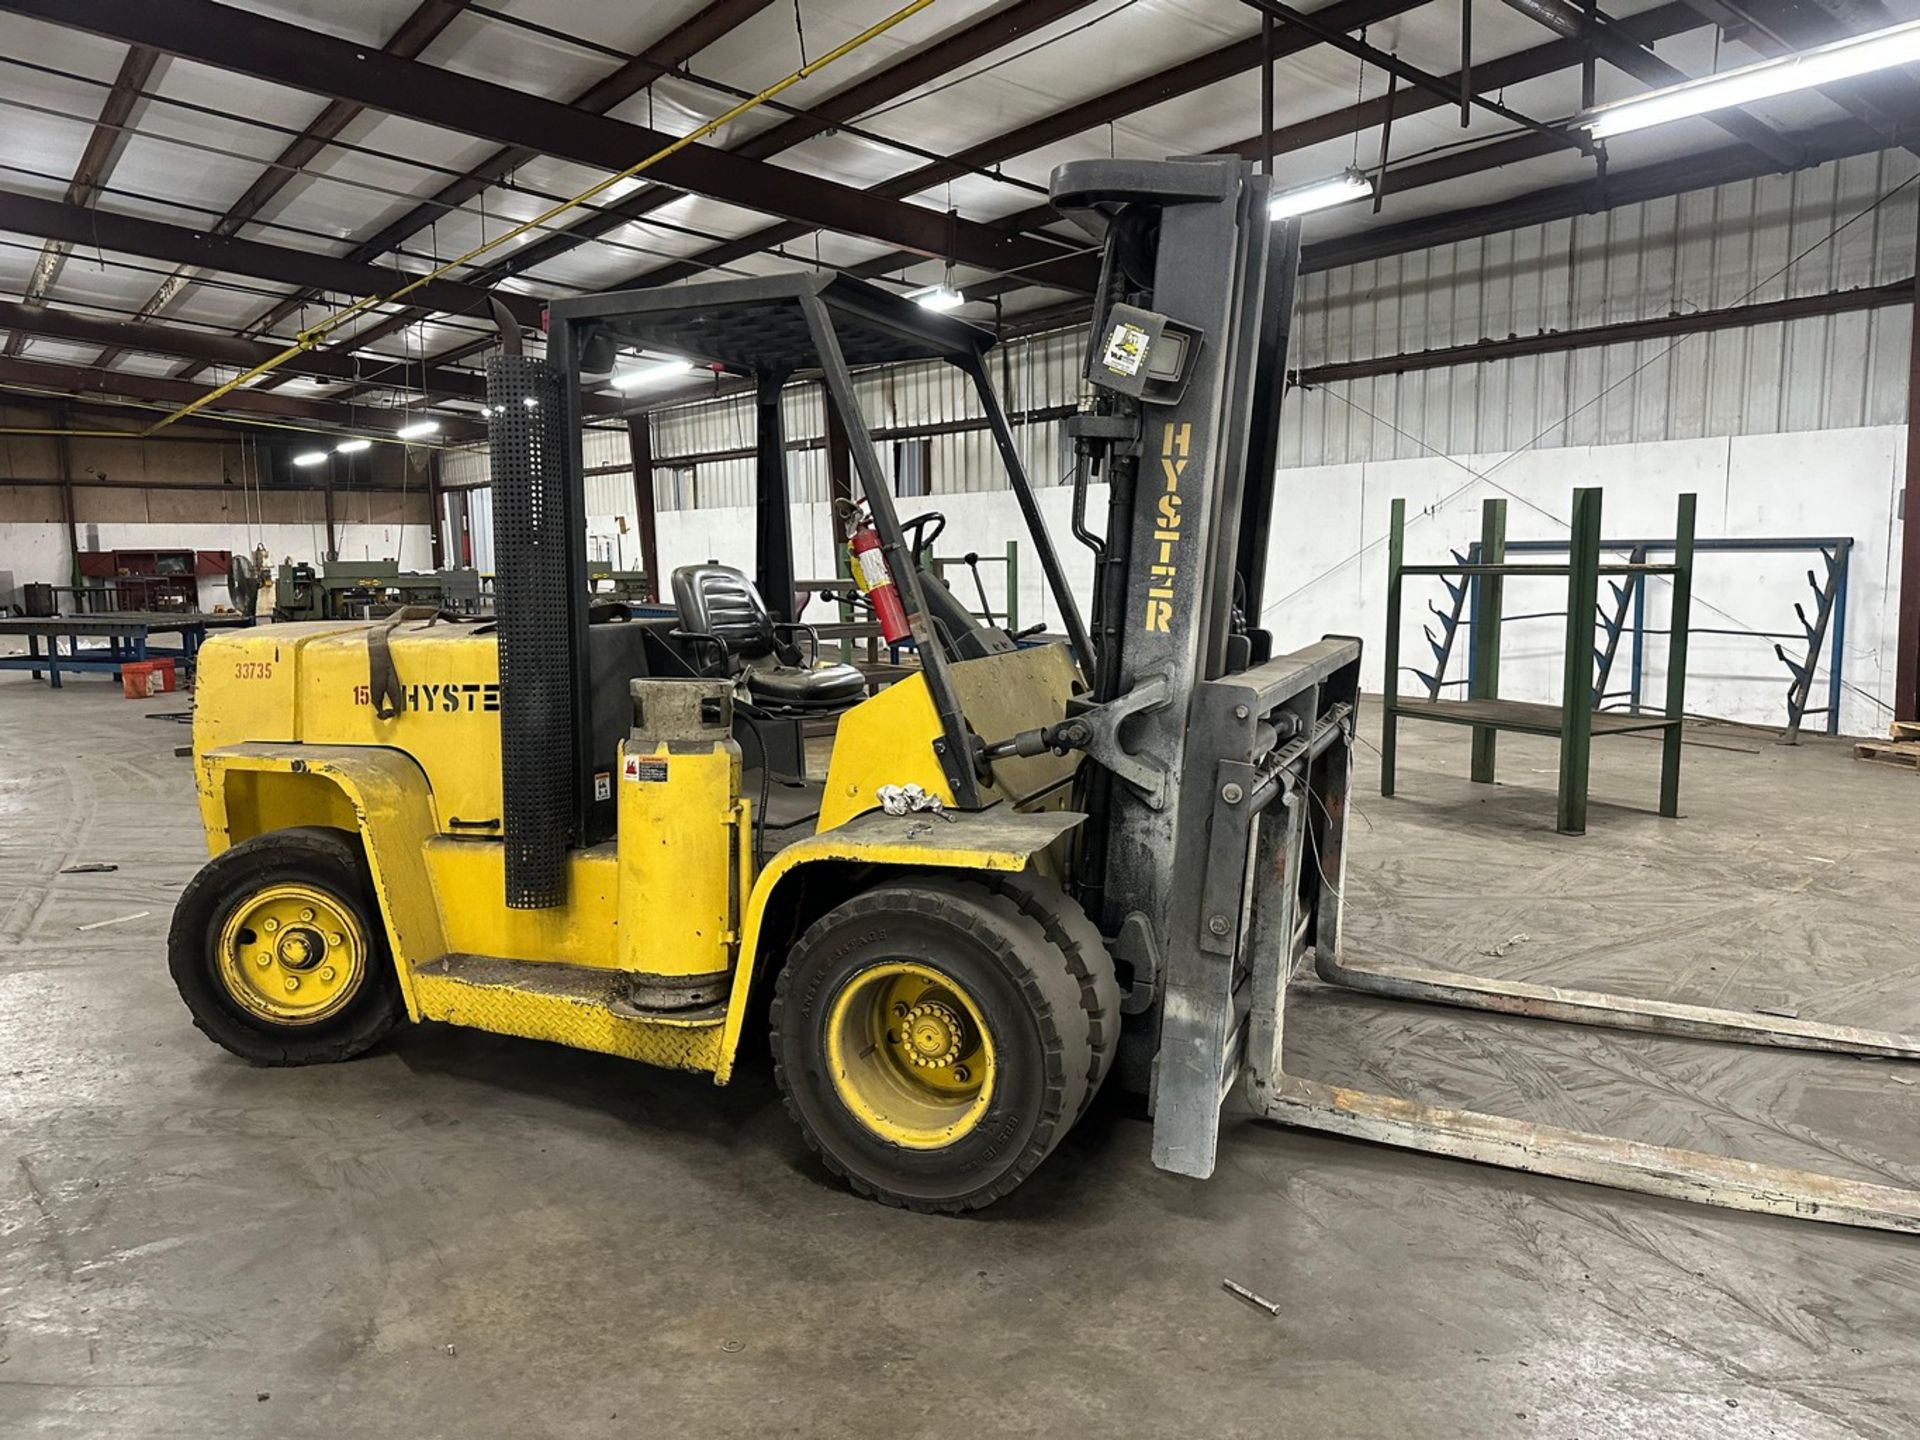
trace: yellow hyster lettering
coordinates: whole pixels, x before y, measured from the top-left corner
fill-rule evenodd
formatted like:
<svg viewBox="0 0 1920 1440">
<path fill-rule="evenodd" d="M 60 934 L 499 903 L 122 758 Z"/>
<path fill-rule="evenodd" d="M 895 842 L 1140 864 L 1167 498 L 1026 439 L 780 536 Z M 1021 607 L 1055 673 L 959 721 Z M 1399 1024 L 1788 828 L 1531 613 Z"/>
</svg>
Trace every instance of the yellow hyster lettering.
<svg viewBox="0 0 1920 1440">
<path fill-rule="evenodd" d="M 1148 592 L 1145 614 L 1145 629 L 1155 633 L 1169 633 L 1173 612 L 1173 582 L 1179 570 L 1173 556 L 1181 524 L 1179 483 L 1188 462 L 1192 429 L 1190 421 L 1176 425 L 1169 421 L 1163 425 L 1162 461 L 1164 488 L 1156 506 L 1159 528 L 1154 535 L 1159 551 L 1159 563 L 1152 567 L 1152 574 L 1163 582 Z"/>
</svg>

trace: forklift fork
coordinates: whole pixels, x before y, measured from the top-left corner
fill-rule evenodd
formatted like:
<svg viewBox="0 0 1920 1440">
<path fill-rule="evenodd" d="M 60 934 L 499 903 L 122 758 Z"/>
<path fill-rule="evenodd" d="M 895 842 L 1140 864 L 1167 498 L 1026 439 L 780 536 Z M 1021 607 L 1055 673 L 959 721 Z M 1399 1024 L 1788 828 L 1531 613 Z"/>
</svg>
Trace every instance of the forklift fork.
<svg viewBox="0 0 1920 1440">
<path fill-rule="evenodd" d="M 1920 1042 L 1908 1037 L 1807 1022 L 1779 1022 L 1732 1012 L 1397 966 L 1344 964 L 1340 952 L 1346 833 L 1360 642 L 1335 637 L 1247 672 L 1204 683 L 1197 710 L 1201 732 L 1228 740 L 1215 748 L 1214 798 L 1202 890 L 1210 930 L 1227 895 L 1237 893 L 1229 963 L 1212 967 L 1230 1001 L 1218 1029 L 1222 1097 L 1240 1079 L 1256 1113 L 1283 1124 L 1438 1155 L 1696 1203 L 1890 1231 L 1920 1234 L 1920 1191 L 1562 1128 L 1350 1089 L 1286 1074 L 1283 1062 L 1284 1013 L 1288 984 L 1308 959 L 1325 982 L 1398 999 L 1434 1001 L 1542 1019 L 1603 1024 L 1664 1034 L 1902 1058 L 1920 1058 Z M 1211 1171 L 1212 1136 L 1194 1131 L 1190 1109 L 1164 1114 L 1156 1103 L 1156 1160 L 1185 1174 Z M 1236 718 L 1243 732 L 1273 742 L 1250 760 L 1231 742 Z"/>
</svg>

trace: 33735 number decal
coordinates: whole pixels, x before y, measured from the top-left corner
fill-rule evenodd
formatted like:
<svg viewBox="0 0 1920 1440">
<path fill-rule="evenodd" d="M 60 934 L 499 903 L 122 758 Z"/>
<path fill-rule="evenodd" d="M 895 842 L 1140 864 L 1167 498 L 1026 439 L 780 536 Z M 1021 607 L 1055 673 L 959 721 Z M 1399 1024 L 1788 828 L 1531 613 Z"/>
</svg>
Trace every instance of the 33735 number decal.
<svg viewBox="0 0 1920 1440">
<path fill-rule="evenodd" d="M 272 678 L 273 666 L 271 661 L 245 660 L 235 662 L 234 677 L 240 679 L 268 680 Z"/>
</svg>

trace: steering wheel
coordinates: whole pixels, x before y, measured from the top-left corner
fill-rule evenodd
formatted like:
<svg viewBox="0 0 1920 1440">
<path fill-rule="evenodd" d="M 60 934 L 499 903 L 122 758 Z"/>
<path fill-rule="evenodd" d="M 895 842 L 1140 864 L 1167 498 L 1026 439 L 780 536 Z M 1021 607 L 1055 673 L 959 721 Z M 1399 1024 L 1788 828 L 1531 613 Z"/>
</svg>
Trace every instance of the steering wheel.
<svg viewBox="0 0 1920 1440">
<path fill-rule="evenodd" d="M 901 523 L 902 532 L 909 538 L 911 555 L 917 566 L 923 555 L 944 531 L 947 518 L 940 512 L 926 512 Z"/>
</svg>

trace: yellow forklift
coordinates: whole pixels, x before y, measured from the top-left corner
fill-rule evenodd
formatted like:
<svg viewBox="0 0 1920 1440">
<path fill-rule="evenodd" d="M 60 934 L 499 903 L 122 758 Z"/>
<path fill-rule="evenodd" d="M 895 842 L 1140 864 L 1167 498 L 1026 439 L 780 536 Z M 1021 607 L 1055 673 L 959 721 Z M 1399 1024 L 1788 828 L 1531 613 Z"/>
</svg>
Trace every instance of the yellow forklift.
<svg viewBox="0 0 1920 1440">
<path fill-rule="evenodd" d="M 1412 998 L 1515 1009 L 1512 996 L 1346 964 L 1339 953 L 1348 785 L 1360 672 L 1360 642 L 1336 637 L 1278 656 L 1259 624 L 1298 229 L 1268 222 L 1269 183 L 1237 159 L 1072 162 L 1054 174 L 1053 198 L 1103 249 L 1075 445 L 1073 532 L 1094 554 L 1092 624 L 1084 623 L 986 367 L 989 334 L 854 280 L 797 274 L 555 302 L 544 356 L 525 355 L 510 323 L 487 370 L 498 616 L 478 619 L 403 611 L 381 622 L 287 624 L 219 636 L 202 650 L 194 739 L 197 792 L 212 859 L 181 895 L 170 931 L 170 970 L 200 1029 L 239 1057 L 270 1066 L 346 1060 L 406 1020 L 446 1022 L 730 1078 L 744 1045 L 769 1044 L 786 1106 L 826 1165 L 867 1196 L 925 1211 L 972 1210 L 1008 1194 L 1050 1153 L 1109 1077 L 1149 1098 L 1157 1165 L 1193 1177 L 1212 1173 L 1222 1101 L 1236 1093 L 1268 1117 L 1373 1141 L 1724 1205 L 1897 1229 L 1920 1229 L 1909 1193 L 1344 1090 L 1284 1074 L 1284 996 L 1296 972 Z M 588 593 L 581 400 L 625 351 L 680 356 L 756 383 L 758 516 L 754 573 L 707 564 L 675 572 L 670 614 L 595 603 Z M 1065 639 L 1028 644 L 969 613 L 922 561 L 941 517 L 898 515 L 860 401 L 860 370 L 941 361 L 967 376 L 1017 502 Z M 794 374 L 818 375 L 844 429 L 861 498 L 838 507 L 865 600 L 887 641 L 911 647 L 919 667 L 873 693 L 859 669 L 827 662 L 796 610 L 780 391 Z M 1677 1017 L 1612 999 L 1569 1018 L 1724 1037 L 1706 1010 Z M 1108 483 L 1106 519 L 1088 523 L 1087 486 Z M 829 727 L 831 752 L 809 765 L 809 737 Z"/>
</svg>

